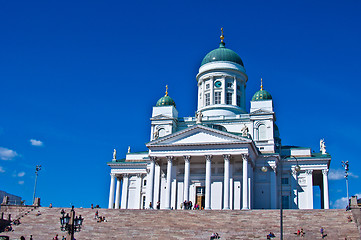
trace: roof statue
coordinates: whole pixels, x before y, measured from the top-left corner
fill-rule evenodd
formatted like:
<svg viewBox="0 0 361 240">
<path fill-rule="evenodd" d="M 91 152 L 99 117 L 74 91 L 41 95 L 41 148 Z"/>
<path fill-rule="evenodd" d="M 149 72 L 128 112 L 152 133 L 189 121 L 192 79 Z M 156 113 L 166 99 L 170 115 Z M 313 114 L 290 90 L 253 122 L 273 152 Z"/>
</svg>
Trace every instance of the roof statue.
<svg viewBox="0 0 361 240">
<path fill-rule="evenodd" d="M 153 140 L 155 140 L 159 138 L 159 128 L 155 127 L 157 128 L 154 128 L 153 136 Z"/>
<path fill-rule="evenodd" d="M 116 149 L 114 149 L 113 152 L 113 160 L 116 160 Z"/>
<path fill-rule="evenodd" d="M 131 149 L 129 145 L 128 148 L 128 152 L 126 153 L 130 153 L 131 151 Z"/>
<path fill-rule="evenodd" d="M 242 132 L 242 136 L 244 137 L 248 137 L 249 131 L 248 127 L 247 127 L 245 123 L 244 126 L 241 130 Z"/>
<path fill-rule="evenodd" d="M 201 111 L 197 112 L 196 113 L 196 124 L 200 124 L 202 121 L 202 119 L 203 115 Z"/>
<path fill-rule="evenodd" d="M 320 142 L 320 152 L 322 152 L 322 154 L 326 154 L 326 147 L 324 139 L 321 139 Z"/>
</svg>

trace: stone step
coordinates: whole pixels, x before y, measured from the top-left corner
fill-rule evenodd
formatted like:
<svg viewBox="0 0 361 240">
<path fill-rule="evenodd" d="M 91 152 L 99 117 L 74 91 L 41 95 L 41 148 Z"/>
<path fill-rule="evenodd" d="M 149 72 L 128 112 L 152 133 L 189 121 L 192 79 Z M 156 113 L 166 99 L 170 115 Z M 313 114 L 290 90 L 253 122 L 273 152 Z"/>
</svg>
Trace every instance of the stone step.
<svg viewBox="0 0 361 240">
<path fill-rule="evenodd" d="M 279 239 L 279 233 L 280 223 L 279 210 L 249 210 L 245 211 L 235 210 L 162 210 L 129 210 L 109 209 L 85 209 L 79 208 L 75 210 L 77 216 L 81 215 L 84 219 L 82 230 L 74 235 L 78 239 L 208 239 L 213 232 L 218 232 L 222 239 L 265 239 L 267 234 L 271 231 L 277 236 L 273 239 Z M 361 239 L 355 222 L 348 222 L 347 217 L 352 214 L 343 210 L 283 210 L 284 239 L 297 239 L 295 232 L 299 229 L 303 228 L 305 232 L 305 239 L 321 239 L 320 228 L 324 228 L 328 239 Z M 18 239 L 23 235 L 28 239 L 31 233 L 34 239 L 52 239 L 57 233 L 60 237 L 66 234 L 60 231 L 60 215 L 61 208 L 46 208 L 40 207 L 21 218 L 21 224 L 13 227 L 15 232 L 5 233 L 13 239 Z M 100 211 L 98 216 L 104 216 L 107 221 L 98 223 L 94 218 L 96 210 Z M 70 212 L 71 208 L 66 208 L 65 212 Z M 42 214 L 37 216 L 38 211 Z"/>
</svg>

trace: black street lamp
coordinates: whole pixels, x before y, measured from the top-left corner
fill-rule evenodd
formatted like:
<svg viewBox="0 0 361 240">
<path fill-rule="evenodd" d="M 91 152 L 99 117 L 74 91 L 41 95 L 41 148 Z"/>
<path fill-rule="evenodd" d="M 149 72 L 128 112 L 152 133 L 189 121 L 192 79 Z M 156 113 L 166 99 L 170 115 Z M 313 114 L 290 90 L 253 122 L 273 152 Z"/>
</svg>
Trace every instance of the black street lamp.
<svg viewBox="0 0 361 240">
<path fill-rule="evenodd" d="M 33 199 L 33 204 L 36 204 L 34 203 L 35 201 L 36 188 L 37 182 L 38 173 L 41 169 L 41 165 L 36 165 L 35 174 L 36 175 L 35 180 L 34 188 Z"/>
<path fill-rule="evenodd" d="M 301 169 L 301 168 L 298 164 L 298 159 L 295 157 L 291 155 L 290 156 L 286 156 L 281 159 L 280 164 L 280 198 L 280 240 L 283 240 L 283 214 L 282 191 L 282 162 L 287 158 L 294 158 L 296 161 L 295 171 L 298 173 Z"/>
<path fill-rule="evenodd" d="M 69 213 L 68 212 L 65 216 L 65 211 L 63 210 L 61 211 L 62 217 L 60 217 L 61 228 L 61 231 L 67 231 L 68 233 L 68 237 L 70 240 L 74 240 L 74 234 L 75 232 L 79 232 L 81 230 L 81 226 L 84 219 L 85 218 L 82 218 L 80 214 L 78 218 L 78 216 L 75 216 L 74 206 L 73 205 L 69 217 Z"/>
<path fill-rule="evenodd" d="M 347 161 L 342 161 L 342 167 L 344 167 L 345 171 L 345 175 L 344 177 L 346 181 L 347 198 L 347 209 L 349 209 L 349 193 L 348 180 L 349 172 L 348 174 L 349 170 L 349 162 Z"/>
</svg>

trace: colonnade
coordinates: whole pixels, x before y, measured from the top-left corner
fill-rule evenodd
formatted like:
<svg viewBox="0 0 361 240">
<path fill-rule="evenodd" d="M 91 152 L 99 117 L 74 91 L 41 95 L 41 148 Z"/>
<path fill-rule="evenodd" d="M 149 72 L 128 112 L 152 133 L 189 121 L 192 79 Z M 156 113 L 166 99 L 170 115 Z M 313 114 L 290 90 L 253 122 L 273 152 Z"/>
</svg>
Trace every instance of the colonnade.
<svg viewBox="0 0 361 240">
<path fill-rule="evenodd" d="M 250 160 L 248 159 L 248 155 L 241 155 L 243 162 L 243 198 L 242 209 L 251 209 L 251 189 L 253 173 L 252 173 Z M 230 194 L 231 190 L 230 179 L 231 181 L 230 162 L 231 155 L 227 154 L 222 156 L 224 160 L 223 201 L 223 209 L 230 209 L 231 199 Z M 205 155 L 206 170 L 205 177 L 205 209 L 211 209 L 211 199 L 212 159 L 213 155 Z M 165 199 L 165 204 L 163 205 L 165 209 L 171 209 L 171 200 L 173 176 L 172 176 L 174 156 L 166 156 L 167 163 L 167 167 Z M 154 182 L 155 178 L 154 175 L 156 162 L 159 158 L 151 156 L 150 159 L 150 166 L 147 181 L 147 185 L 146 206 L 149 206 L 150 202 L 154 203 L 154 192 L 159 186 L 154 187 Z M 189 201 L 190 173 L 190 166 L 191 156 L 187 155 L 183 156 L 184 162 L 184 171 L 183 194 L 183 201 Z"/>
<path fill-rule="evenodd" d="M 111 173 L 110 191 L 109 195 L 109 199 L 108 208 L 110 209 L 112 208 L 119 209 L 121 205 L 122 210 L 123 209 L 128 209 L 129 179 L 131 175 L 126 173 L 117 175 L 113 173 Z M 140 198 L 142 190 L 142 183 L 143 175 L 145 175 L 141 173 L 138 173 L 134 174 L 136 177 L 136 183 L 135 190 L 139 198 L 137 198 L 135 203 L 134 203 L 137 208 L 141 208 L 141 200 Z M 116 183 L 116 189 L 115 193 L 114 195 L 115 186 L 115 181 Z M 114 200 L 114 196 L 115 194 L 115 203 Z"/>
<path fill-rule="evenodd" d="M 151 156 L 149 166 L 146 177 L 147 183 L 146 187 L 145 200 L 141 199 L 142 193 L 142 182 L 144 173 L 135 173 L 131 175 L 126 173 L 117 175 L 111 172 L 109 200 L 108 208 L 120 208 L 125 209 L 134 207 L 140 209 L 142 206 L 147 209 L 151 202 L 154 208 L 156 203 L 159 199 L 161 188 L 161 170 L 158 162 L 165 159 L 163 158 Z M 242 157 L 242 179 L 241 184 L 242 186 L 240 203 L 241 209 L 252 209 L 253 188 L 253 167 L 251 161 L 246 154 L 242 154 L 233 157 Z M 306 191 L 305 199 L 299 199 L 298 188 L 297 172 L 293 171 L 292 174 L 295 180 L 291 182 L 291 187 L 296 195 L 294 200 L 297 207 L 309 209 L 313 209 L 313 170 L 308 169 L 304 171 Z M 231 154 L 226 154 L 222 156 L 223 158 L 224 169 L 223 178 L 223 189 L 222 193 L 223 205 L 223 210 L 232 209 L 233 203 L 233 189 L 234 185 L 233 182 L 231 158 Z M 176 179 L 173 173 L 175 156 L 165 156 L 167 167 L 167 173 L 162 178 L 165 182 L 165 190 L 163 190 L 162 205 L 162 209 L 171 209 L 174 190 L 171 189 L 177 186 Z M 212 160 L 215 157 L 211 155 L 204 155 L 205 163 L 205 196 L 204 209 L 212 209 L 212 202 L 211 198 L 212 194 Z M 182 195 L 184 201 L 190 201 L 190 167 L 192 156 L 187 155 L 181 157 L 184 161 L 184 170 L 183 193 L 177 193 Z M 272 165 L 272 171 L 270 173 L 270 206 L 272 209 L 277 208 L 278 197 L 277 190 L 277 180 L 276 167 Z M 324 210 L 329 208 L 328 168 L 322 171 L 322 201 Z M 133 182 L 135 178 L 135 188 L 133 185 L 133 195 L 135 190 L 136 198 L 134 203 L 128 204 L 129 194 L 129 178 L 134 175 Z M 299 200 L 306 201 L 306 205 L 298 206 Z"/>
</svg>

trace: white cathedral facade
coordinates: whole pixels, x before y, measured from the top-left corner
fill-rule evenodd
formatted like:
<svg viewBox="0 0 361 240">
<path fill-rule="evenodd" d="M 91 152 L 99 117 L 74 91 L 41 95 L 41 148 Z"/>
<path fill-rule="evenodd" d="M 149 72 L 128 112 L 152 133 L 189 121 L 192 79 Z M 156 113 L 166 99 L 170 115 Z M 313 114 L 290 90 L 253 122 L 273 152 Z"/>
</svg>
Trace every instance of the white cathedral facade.
<svg viewBox="0 0 361 240">
<path fill-rule="evenodd" d="M 159 205 L 161 209 L 180 209 L 183 201 L 192 201 L 193 205 L 198 204 L 201 209 L 230 209 L 234 210 L 249 209 L 275 209 L 281 207 L 291 209 L 314 209 L 314 186 L 319 186 L 321 195 L 321 208 L 329 209 L 328 173 L 331 157 L 326 151 L 323 139 L 320 143 L 320 152 L 315 153 L 309 148 L 282 145 L 276 121 L 272 97 L 263 87 L 253 96 L 249 113 L 246 108 L 245 88 L 248 78 L 241 58 L 233 51 L 225 47 L 222 33 L 220 47 L 206 54 L 197 73 L 198 91 L 198 104 L 196 117 L 179 117 L 175 103 L 168 93 L 158 101 L 152 112 L 150 142 L 146 143 L 147 151 L 131 153 L 129 149 L 125 159 L 116 159 L 115 151 L 112 161 L 107 163 L 111 169 L 111 178 L 108 208 L 125 209 L 145 209 Z"/>
</svg>

